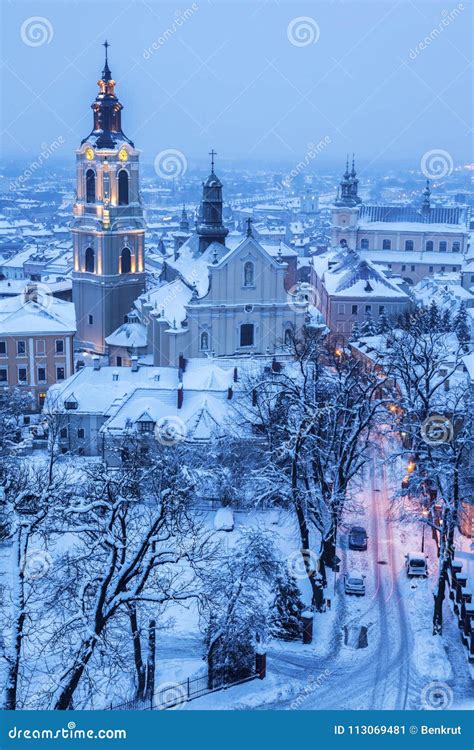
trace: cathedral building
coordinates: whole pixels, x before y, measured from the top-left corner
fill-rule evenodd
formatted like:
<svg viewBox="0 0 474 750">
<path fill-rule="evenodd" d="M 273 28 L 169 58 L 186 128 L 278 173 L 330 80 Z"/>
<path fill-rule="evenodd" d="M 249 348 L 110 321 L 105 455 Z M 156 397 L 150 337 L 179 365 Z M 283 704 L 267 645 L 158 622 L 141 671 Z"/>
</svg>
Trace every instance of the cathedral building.
<svg viewBox="0 0 474 750">
<path fill-rule="evenodd" d="M 122 106 L 115 93 L 115 84 L 107 60 L 108 42 L 105 46 L 105 64 L 98 84 L 99 91 L 93 104 L 93 129 L 76 151 L 76 198 L 73 210 L 74 217 L 71 225 L 74 251 L 73 295 L 77 316 L 77 329 L 76 346 L 99 353 L 106 352 L 106 337 L 123 324 L 136 299 L 145 289 L 144 253 L 145 227 L 139 189 L 139 154 L 132 141 L 122 132 L 121 119 Z"/>
<path fill-rule="evenodd" d="M 350 172 L 348 161 L 332 211 L 331 248 L 347 248 L 358 251 L 362 257 L 372 262 L 383 265 L 395 275 L 400 275 L 409 285 L 414 285 L 427 276 L 441 272 L 460 272 L 468 246 L 469 209 L 466 205 L 441 206 L 432 204 L 430 186 L 428 181 L 421 197 L 419 206 L 363 204 L 359 195 L 357 175 L 353 160 Z"/>
</svg>

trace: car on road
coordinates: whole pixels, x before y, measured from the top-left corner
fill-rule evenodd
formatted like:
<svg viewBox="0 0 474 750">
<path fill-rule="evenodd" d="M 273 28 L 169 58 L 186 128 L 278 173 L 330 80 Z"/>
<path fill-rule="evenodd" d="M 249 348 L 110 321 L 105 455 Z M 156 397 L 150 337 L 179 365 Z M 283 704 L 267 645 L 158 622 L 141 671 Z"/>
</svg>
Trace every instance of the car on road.
<svg viewBox="0 0 474 750">
<path fill-rule="evenodd" d="M 344 574 L 344 590 L 346 594 L 350 594 L 362 596 L 365 595 L 365 577 L 361 572 L 352 570 Z"/>
<path fill-rule="evenodd" d="M 422 553 L 412 552 L 405 555 L 407 576 L 410 577 L 416 576 L 421 577 L 428 577 L 428 572 L 427 557 Z"/>
<path fill-rule="evenodd" d="M 367 550 L 367 533 L 364 527 L 360 526 L 354 526 L 350 529 L 348 541 L 349 545 L 349 549 L 354 550 L 360 550 L 362 551 Z"/>
</svg>

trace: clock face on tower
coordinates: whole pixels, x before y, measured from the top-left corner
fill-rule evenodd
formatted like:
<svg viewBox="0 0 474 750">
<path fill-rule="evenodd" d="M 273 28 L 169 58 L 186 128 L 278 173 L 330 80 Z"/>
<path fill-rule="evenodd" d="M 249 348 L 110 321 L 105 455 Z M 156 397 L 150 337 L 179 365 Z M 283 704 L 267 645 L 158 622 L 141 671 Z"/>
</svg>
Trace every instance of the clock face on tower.
<svg viewBox="0 0 474 750">
<path fill-rule="evenodd" d="M 123 162 L 125 162 L 128 158 L 128 153 L 126 149 L 125 148 L 121 148 L 118 154 L 118 158 Z"/>
<path fill-rule="evenodd" d="M 89 161 L 94 159 L 94 150 L 90 147 L 88 147 L 85 152 L 86 159 L 89 160 Z"/>
</svg>

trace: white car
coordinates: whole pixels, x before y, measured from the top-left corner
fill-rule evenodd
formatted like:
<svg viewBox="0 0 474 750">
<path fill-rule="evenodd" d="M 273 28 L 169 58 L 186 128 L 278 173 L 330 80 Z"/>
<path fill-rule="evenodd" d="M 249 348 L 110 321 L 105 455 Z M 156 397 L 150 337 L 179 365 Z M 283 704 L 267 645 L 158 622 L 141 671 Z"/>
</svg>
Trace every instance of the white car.
<svg viewBox="0 0 474 750">
<path fill-rule="evenodd" d="M 365 595 L 365 577 L 361 572 L 352 570 L 344 575 L 344 589 L 346 594 L 352 594 L 361 596 Z"/>
<path fill-rule="evenodd" d="M 406 571 L 408 577 L 416 576 L 421 577 L 428 577 L 428 572 L 427 557 L 422 553 L 412 552 L 405 555 L 406 563 Z"/>
</svg>

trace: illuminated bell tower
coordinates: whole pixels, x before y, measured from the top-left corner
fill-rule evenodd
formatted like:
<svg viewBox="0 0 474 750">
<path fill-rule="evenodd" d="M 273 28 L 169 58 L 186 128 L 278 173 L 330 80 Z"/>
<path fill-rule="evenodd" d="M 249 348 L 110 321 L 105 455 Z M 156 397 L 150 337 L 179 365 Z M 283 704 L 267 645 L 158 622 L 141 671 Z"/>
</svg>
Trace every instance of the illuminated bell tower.
<svg viewBox="0 0 474 750">
<path fill-rule="evenodd" d="M 74 258 L 73 283 L 73 299 L 76 308 L 77 326 L 76 342 L 79 347 L 101 353 L 105 352 L 105 338 L 123 323 L 135 300 L 145 289 L 144 254 L 145 226 L 139 190 L 139 154 L 132 141 L 125 136 L 121 128 L 121 105 L 115 94 L 115 84 L 108 65 L 108 43 L 105 41 L 105 64 L 99 84 L 99 92 L 93 104 L 93 129 L 76 152 L 76 198 L 73 210 L 72 230 Z"/>
</svg>

